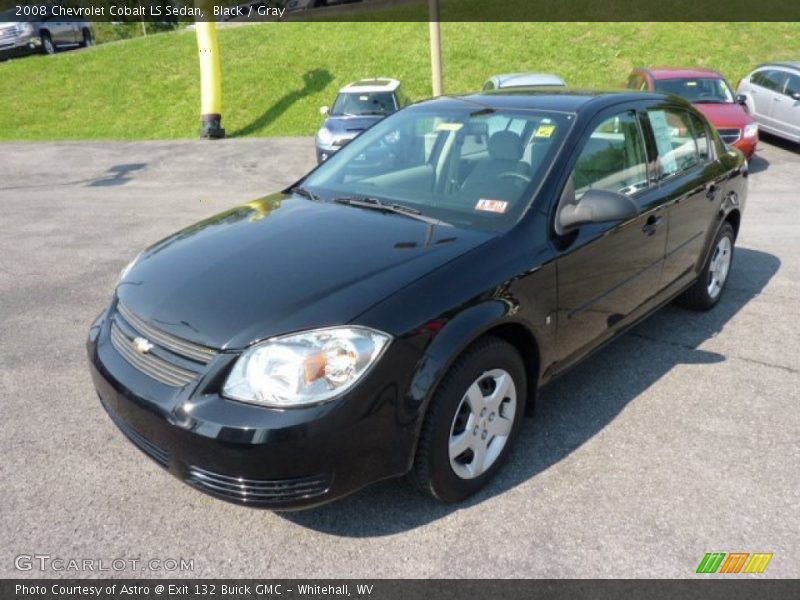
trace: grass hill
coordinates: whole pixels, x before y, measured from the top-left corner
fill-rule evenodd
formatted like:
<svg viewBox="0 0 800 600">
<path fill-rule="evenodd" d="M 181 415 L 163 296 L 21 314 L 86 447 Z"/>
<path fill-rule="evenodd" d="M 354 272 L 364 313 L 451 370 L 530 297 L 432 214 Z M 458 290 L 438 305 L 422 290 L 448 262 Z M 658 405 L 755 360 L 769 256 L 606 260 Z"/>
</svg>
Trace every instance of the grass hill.
<svg viewBox="0 0 800 600">
<path fill-rule="evenodd" d="M 185 30 L 99 45 L 87 50 L 24 58 L 0 64 L 0 140 L 77 139 L 159 139 L 196 137 L 199 125 L 198 63 L 194 33 Z M 445 87 L 447 94 L 477 90 L 488 75 L 502 72 L 538 71 L 560 73 L 573 87 L 614 89 L 621 86 L 633 65 L 703 66 L 722 71 L 733 85 L 755 65 L 768 60 L 798 58 L 786 54 L 800 36 L 800 23 L 442 23 Z M 330 103 L 339 87 L 355 79 L 368 76 L 394 76 L 404 81 L 408 94 L 417 99 L 431 95 L 427 22 L 382 23 L 343 23 L 283 22 L 224 28 L 220 33 L 224 83 L 224 126 L 230 136 L 311 135 L 320 124 L 319 106 Z"/>
</svg>

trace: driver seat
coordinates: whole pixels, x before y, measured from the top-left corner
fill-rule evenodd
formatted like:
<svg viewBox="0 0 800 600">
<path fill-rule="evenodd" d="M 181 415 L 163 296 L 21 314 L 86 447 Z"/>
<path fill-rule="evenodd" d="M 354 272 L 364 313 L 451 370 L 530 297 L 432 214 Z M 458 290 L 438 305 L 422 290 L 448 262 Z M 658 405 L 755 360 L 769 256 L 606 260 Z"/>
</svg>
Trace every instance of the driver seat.
<svg viewBox="0 0 800 600">
<path fill-rule="evenodd" d="M 480 183 L 495 179 L 500 175 L 507 172 L 519 173 L 528 176 L 528 165 L 521 160 L 524 149 L 521 137 L 513 131 L 504 130 L 493 133 L 488 140 L 488 152 L 489 158 L 478 163 L 464 181 L 462 188 L 467 189 Z"/>
</svg>

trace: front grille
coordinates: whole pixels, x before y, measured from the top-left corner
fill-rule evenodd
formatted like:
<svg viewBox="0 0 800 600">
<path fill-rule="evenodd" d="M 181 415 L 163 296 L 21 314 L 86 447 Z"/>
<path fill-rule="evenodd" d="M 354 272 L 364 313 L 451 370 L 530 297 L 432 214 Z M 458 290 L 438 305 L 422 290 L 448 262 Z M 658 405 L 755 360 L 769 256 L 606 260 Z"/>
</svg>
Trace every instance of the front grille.
<svg viewBox="0 0 800 600">
<path fill-rule="evenodd" d="M 168 468 L 170 456 L 168 452 L 152 442 L 149 441 L 136 431 L 104 403 L 102 404 L 111 419 L 127 438 L 143 452 L 162 466 Z"/>
<path fill-rule="evenodd" d="M 736 128 L 726 128 L 717 130 L 724 142 L 728 144 L 732 144 L 738 141 L 741 137 L 741 130 Z"/>
<path fill-rule="evenodd" d="M 146 323 L 123 304 L 118 302 L 118 312 L 128 323 L 142 335 L 151 341 L 177 354 L 205 364 L 209 362 L 217 353 L 215 350 L 176 337 L 154 328 Z"/>
<path fill-rule="evenodd" d="M 192 382 L 200 375 L 204 366 L 217 354 L 215 350 L 178 338 L 152 327 L 126 307 L 119 303 L 111 325 L 110 339 L 113 346 L 125 360 L 140 371 L 152 378 L 171 387 L 182 387 Z M 136 350 L 142 347 L 143 342 L 147 342 L 153 346 L 144 351 Z"/>
<path fill-rule="evenodd" d="M 197 373 L 171 364 L 151 353 L 141 354 L 134 349 L 134 340 L 125 336 L 117 324 L 112 322 L 110 338 L 113 346 L 128 362 L 142 372 L 159 381 L 173 387 L 182 387 L 195 379 Z"/>
<path fill-rule="evenodd" d="M 0 41 L 5 42 L 10 42 L 15 39 L 16 39 L 18 35 L 18 31 L 16 26 L 8 26 L 0 28 Z"/>
<path fill-rule="evenodd" d="M 188 482 L 213 494 L 237 501 L 248 503 L 279 503 L 311 498 L 326 493 L 330 487 L 331 479 L 330 475 L 321 475 L 299 478 L 276 480 L 255 480 L 223 475 L 193 466 L 189 468 L 189 477 Z"/>
</svg>

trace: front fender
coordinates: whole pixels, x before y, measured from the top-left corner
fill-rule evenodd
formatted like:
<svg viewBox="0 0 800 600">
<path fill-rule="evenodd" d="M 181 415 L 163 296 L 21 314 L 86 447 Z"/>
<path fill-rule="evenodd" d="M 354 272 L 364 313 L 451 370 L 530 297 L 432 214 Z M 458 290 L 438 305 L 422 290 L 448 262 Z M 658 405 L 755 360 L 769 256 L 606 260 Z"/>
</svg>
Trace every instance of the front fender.
<svg viewBox="0 0 800 600">
<path fill-rule="evenodd" d="M 417 410 L 425 410 L 432 394 L 445 372 L 466 347 L 495 324 L 502 322 L 511 309 L 510 303 L 501 299 L 492 299 L 468 308 L 446 323 L 436 335 L 428 347 L 414 375 L 408 392 L 407 405 Z"/>
<path fill-rule="evenodd" d="M 435 392 L 443 378 L 457 358 L 474 342 L 486 333 L 503 326 L 511 326 L 526 332 L 532 346 L 538 351 L 538 346 L 531 326 L 515 316 L 517 308 L 510 300 L 495 298 L 475 305 L 463 311 L 447 322 L 437 333 L 424 352 L 411 379 L 403 404 L 406 415 L 400 419 L 410 424 L 414 422 L 412 451 L 409 456 L 408 469 L 412 466 L 417 444 L 427 410 Z M 538 385 L 538 371 L 530 375 L 536 379 L 530 382 L 528 400 L 534 396 Z"/>
</svg>

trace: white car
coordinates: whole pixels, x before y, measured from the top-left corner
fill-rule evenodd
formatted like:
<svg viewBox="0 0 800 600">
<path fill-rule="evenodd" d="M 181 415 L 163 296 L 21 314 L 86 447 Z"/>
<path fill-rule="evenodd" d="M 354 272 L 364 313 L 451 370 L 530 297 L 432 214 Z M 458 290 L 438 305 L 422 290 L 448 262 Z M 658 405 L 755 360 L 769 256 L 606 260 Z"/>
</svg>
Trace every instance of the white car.
<svg viewBox="0 0 800 600">
<path fill-rule="evenodd" d="M 800 60 L 791 62 L 778 62 L 761 65 L 738 83 L 737 100 L 758 122 L 761 130 L 792 141 L 800 143 Z"/>
<path fill-rule="evenodd" d="M 497 89 L 502 89 L 528 87 L 566 87 L 566 82 L 560 77 L 554 74 L 538 73 L 513 73 L 509 74 L 495 75 L 487 80 L 482 89 L 486 91 Z"/>
</svg>

